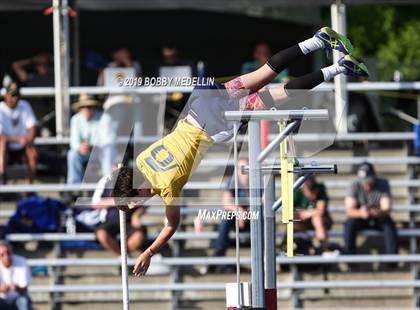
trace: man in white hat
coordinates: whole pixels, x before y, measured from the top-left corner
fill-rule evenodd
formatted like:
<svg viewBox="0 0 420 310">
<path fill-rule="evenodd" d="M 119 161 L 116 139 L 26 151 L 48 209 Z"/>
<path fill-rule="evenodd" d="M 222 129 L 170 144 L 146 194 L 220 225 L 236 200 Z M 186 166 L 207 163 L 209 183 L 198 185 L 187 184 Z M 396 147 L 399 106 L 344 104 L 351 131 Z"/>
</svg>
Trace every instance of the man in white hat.
<svg viewBox="0 0 420 310">
<path fill-rule="evenodd" d="M 28 167 L 28 182 L 32 183 L 37 171 L 38 154 L 34 144 L 34 140 L 36 135 L 36 118 L 29 102 L 21 99 L 20 94 L 20 89 L 18 83 L 12 82 L 6 88 L 6 92 L 4 97 L 4 101 L 0 101 L 0 185 L 5 182 L 5 172 L 7 164 L 20 163 L 25 162 Z"/>
<path fill-rule="evenodd" d="M 101 133 L 100 120 L 102 116 L 101 106 L 100 102 L 96 101 L 92 96 L 85 94 L 81 94 L 78 101 L 73 105 L 73 109 L 78 112 L 71 118 L 70 131 L 70 149 L 67 155 L 67 165 L 68 169 L 67 176 L 67 184 L 74 184 L 81 183 L 84 175 L 85 167 L 91 157 L 93 149 L 95 148 L 95 157 L 100 158 L 102 175 L 109 175 L 112 171 L 112 147 L 108 145 L 103 145 L 101 138 L 103 136 Z"/>
</svg>

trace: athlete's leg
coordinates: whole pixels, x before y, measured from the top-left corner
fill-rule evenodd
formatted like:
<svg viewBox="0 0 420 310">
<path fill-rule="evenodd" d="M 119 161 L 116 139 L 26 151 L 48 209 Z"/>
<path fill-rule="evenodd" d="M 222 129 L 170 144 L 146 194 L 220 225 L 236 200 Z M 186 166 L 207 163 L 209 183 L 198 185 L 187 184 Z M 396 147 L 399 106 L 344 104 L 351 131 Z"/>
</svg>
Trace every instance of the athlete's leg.
<svg viewBox="0 0 420 310">
<path fill-rule="evenodd" d="M 329 51 L 333 49 L 341 51 L 345 54 L 349 54 L 353 51 L 353 47 L 348 39 L 344 36 L 327 27 L 322 28 L 312 37 L 277 53 L 269 59 L 265 65 L 255 71 L 241 76 L 225 83 L 225 86 L 231 94 L 240 96 L 242 91 L 246 91 L 252 94 L 257 91 L 270 82 L 283 70 L 291 63 L 301 56 L 308 54 L 319 49 L 325 49 Z"/>
<path fill-rule="evenodd" d="M 368 76 L 369 73 L 365 65 L 350 55 L 346 55 L 337 63 L 322 69 L 294 79 L 285 84 L 278 87 L 260 91 L 240 99 L 240 109 L 245 110 L 268 109 L 272 107 L 277 107 L 283 103 L 297 92 L 297 90 L 307 90 L 311 89 L 325 81 L 332 80 L 337 75 L 342 73 L 346 75 L 364 76 Z"/>
<path fill-rule="evenodd" d="M 299 44 L 293 46 L 279 52 L 270 58 L 265 65 L 254 71 L 240 76 L 224 84 L 224 85 L 231 95 L 236 95 L 241 96 L 241 94 L 246 92 L 251 94 L 257 91 L 269 83 L 283 70 L 291 63 L 301 56 L 305 55 Z M 318 38 L 314 37 L 309 39 L 318 43 L 312 45 L 312 52 L 323 47 L 323 42 Z"/>
<path fill-rule="evenodd" d="M 270 94 L 277 105 L 282 103 L 282 101 L 286 100 L 293 95 L 293 90 L 304 90 L 313 88 L 325 81 L 330 81 L 336 76 L 343 73 L 343 74 L 353 76 L 369 76 L 368 70 L 365 64 L 359 61 L 350 55 L 346 55 L 335 64 L 297 78 L 285 84 L 284 87 L 280 87 L 269 90 Z"/>
</svg>

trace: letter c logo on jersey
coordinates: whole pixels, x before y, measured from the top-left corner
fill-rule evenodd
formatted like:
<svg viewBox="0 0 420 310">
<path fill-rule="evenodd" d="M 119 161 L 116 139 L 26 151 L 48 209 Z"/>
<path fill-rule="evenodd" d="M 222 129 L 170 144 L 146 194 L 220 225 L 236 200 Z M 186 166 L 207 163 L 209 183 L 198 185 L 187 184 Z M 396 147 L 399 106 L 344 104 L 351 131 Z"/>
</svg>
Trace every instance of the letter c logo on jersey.
<svg viewBox="0 0 420 310">
<path fill-rule="evenodd" d="M 145 161 L 154 171 L 159 172 L 167 171 L 171 169 L 175 168 L 179 165 L 175 164 L 172 164 L 174 160 L 174 156 L 166 149 L 164 145 L 158 145 L 158 146 L 154 148 L 151 152 L 151 156 L 145 158 Z"/>
</svg>

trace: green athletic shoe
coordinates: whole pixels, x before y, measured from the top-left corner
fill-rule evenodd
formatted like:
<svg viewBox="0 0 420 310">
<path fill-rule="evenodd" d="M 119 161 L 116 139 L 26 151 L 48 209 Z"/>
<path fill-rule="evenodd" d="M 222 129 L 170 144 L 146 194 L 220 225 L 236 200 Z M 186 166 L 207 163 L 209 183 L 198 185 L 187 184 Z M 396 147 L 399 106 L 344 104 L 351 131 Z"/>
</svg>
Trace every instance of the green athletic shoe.
<svg viewBox="0 0 420 310">
<path fill-rule="evenodd" d="M 361 62 L 351 55 L 345 55 L 345 56 L 341 58 L 338 62 L 339 65 L 345 67 L 346 69 L 347 70 L 343 73 L 346 75 L 355 76 L 362 76 L 367 77 L 369 76 L 369 72 L 367 66 L 362 62 Z"/>
<path fill-rule="evenodd" d="M 343 53 L 347 55 L 352 53 L 354 49 L 349 39 L 345 36 L 333 30 L 329 27 L 324 27 L 316 32 L 315 37 L 320 38 L 324 43 L 327 55 L 332 53 L 330 52 L 334 49 Z"/>
</svg>

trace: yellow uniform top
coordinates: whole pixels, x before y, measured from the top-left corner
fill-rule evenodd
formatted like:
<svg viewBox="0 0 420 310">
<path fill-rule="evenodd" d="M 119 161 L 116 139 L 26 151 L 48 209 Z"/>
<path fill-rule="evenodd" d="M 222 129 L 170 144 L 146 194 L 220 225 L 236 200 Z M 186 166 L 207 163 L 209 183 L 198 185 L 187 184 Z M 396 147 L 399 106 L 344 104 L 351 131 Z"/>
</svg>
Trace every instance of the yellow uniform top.
<svg viewBox="0 0 420 310">
<path fill-rule="evenodd" d="M 156 194 L 162 197 L 166 205 L 172 205 L 174 198 L 178 198 L 183 187 L 188 180 L 190 175 L 195 169 L 200 162 L 206 152 L 213 142 L 203 129 L 197 128 L 190 124 L 185 120 L 180 120 L 177 125 L 176 129 L 168 135 L 154 143 L 144 151 L 137 156 L 136 163 L 138 168 L 151 184 Z"/>
</svg>

